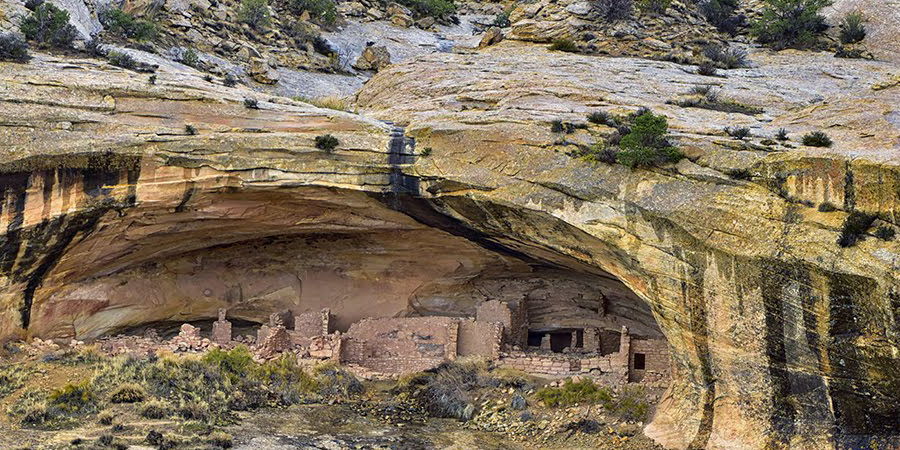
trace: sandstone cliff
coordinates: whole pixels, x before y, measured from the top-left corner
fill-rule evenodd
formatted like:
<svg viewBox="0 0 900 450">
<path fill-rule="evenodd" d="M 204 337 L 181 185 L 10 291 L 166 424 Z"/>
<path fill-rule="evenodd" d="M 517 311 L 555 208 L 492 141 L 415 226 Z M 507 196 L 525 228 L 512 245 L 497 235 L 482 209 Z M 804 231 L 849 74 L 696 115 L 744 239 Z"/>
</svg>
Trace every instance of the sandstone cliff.
<svg viewBox="0 0 900 450">
<path fill-rule="evenodd" d="M 150 322 L 213 318 L 217 307 L 228 306 L 237 318 L 259 322 L 271 311 L 287 307 L 331 307 L 353 318 L 424 313 L 463 314 L 475 297 L 574 297 L 598 287 L 631 320 L 629 327 L 666 336 L 673 358 L 673 383 L 646 434 L 671 448 L 829 448 L 898 432 L 898 244 L 870 236 L 848 249 L 836 245 L 841 226 L 851 210 L 877 214 L 884 227 L 895 227 L 899 188 L 897 111 L 900 89 L 896 67 L 876 61 L 837 61 L 825 54 L 753 53 L 755 67 L 728 71 L 727 78 L 702 77 L 675 63 L 569 55 L 511 41 L 471 55 L 435 54 L 382 70 L 357 96 L 363 115 L 324 110 L 282 98 L 260 99 L 260 109 L 246 109 L 242 101 L 255 93 L 204 83 L 199 73 L 163 68 L 156 80 L 94 61 L 37 56 L 29 65 L 0 63 L 3 203 L 0 244 L 0 339 L 26 336 L 87 338 Z M 628 112 L 645 105 L 669 117 L 673 133 L 690 159 L 652 171 L 589 163 L 567 155 L 575 143 L 592 144 L 612 131 L 597 124 L 564 136 L 550 132 L 550 120 L 581 122 L 590 111 Z M 765 110 L 759 115 L 725 113 L 665 104 L 695 84 L 718 84 L 726 96 Z M 801 133 L 824 128 L 837 142 L 828 150 L 799 147 Z M 737 125 L 749 126 L 757 138 L 749 142 L 730 139 L 721 129 Z M 792 135 L 792 147 L 762 141 L 782 126 Z M 328 132 L 339 139 L 334 152 L 316 148 L 314 138 Z M 376 119 L 402 124 L 415 146 L 394 126 Z M 818 212 L 815 205 L 836 204 L 838 211 Z M 428 157 L 413 157 L 426 148 L 433 149 Z"/>
</svg>

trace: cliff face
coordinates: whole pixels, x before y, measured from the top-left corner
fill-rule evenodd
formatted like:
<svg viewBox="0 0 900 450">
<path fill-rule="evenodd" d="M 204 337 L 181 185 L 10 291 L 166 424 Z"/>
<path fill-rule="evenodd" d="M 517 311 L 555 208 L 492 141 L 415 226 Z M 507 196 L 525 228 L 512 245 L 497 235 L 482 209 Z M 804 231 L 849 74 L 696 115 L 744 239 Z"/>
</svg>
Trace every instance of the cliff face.
<svg viewBox="0 0 900 450">
<path fill-rule="evenodd" d="M 883 84 L 892 78 L 892 65 L 870 62 L 840 62 L 821 54 L 753 54 L 754 68 L 728 71 L 727 78 L 700 77 L 670 63 L 562 55 L 510 43 L 477 55 L 435 55 L 379 73 L 359 94 L 359 103 L 379 116 L 410 122 L 407 131 L 433 152 L 412 168 L 438 210 L 518 251 L 561 262 L 572 261 L 613 274 L 649 304 L 672 350 L 674 381 L 646 434 L 672 448 L 826 448 L 897 432 L 898 297 L 897 244 L 868 237 L 852 248 L 835 244 L 848 210 L 877 214 L 887 227 L 895 227 L 898 196 L 896 101 L 900 89 Z M 549 120 L 581 122 L 590 110 L 631 111 L 643 105 L 669 117 L 671 129 L 692 161 L 650 171 L 590 163 L 567 156 L 573 142 L 589 145 L 608 130 L 598 125 L 566 135 L 550 132 Z M 715 83 L 722 95 L 765 110 L 759 115 L 730 114 L 663 103 L 695 84 Z M 783 126 L 796 144 L 801 133 L 821 128 L 837 139 L 833 149 L 789 148 L 755 138 L 749 142 L 731 140 L 721 131 L 724 126 L 749 126 L 755 136 L 770 137 Z M 820 212 L 814 207 L 826 202 L 839 206 L 837 212 Z M 747 171 L 739 180 L 723 174 Z"/>
<path fill-rule="evenodd" d="M 826 448 L 898 432 L 900 299 L 896 266 L 899 245 L 870 236 L 848 249 L 835 244 L 850 210 L 877 214 L 885 227 L 895 227 L 900 181 L 895 154 L 900 137 L 895 110 L 900 92 L 892 66 L 811 54 L 753 55 L 760 67 L 730 71 L 727 78 L 701 78 L 672 63 L 564 55 L 509 42 L 474 55 L 436 54 L 381 71 L 358 95 L 363 116 L 319 109 L 285 99 L 261 99 L 259 111 L 242 106 L 250 91 L 210 85 L 197 74 L 164 69 L 153 86 L 141 76 L 94 62 L 38 57 L 27 65 L 0 63 L 2 166 L 0 339 L 24 336 L 88 338 L 149 322 L 213 318 L 217 307 L 228 306 L 236 318 L 259 321 L 278 309 L 330 307 L 348 322 L 367 315 L 465 314 L 478 298 L 528 299 L 575 306 L 552 314 L 571 315 L 602 292 L 610 310 L 618 311 L 639 334 L 663 333 L 671 349 L 673 382 L 646 434 L 671 448 Z M 643 104 L 670 118 L 671 131 L 691 160 L 651 171 L 591 163 L 566 155 L 575 142 L 590 145 L 613 131 L 598 124 L 563 135 L 550 132 L 550 120 L 582 122 L 589 111 L 630 112 Z M 731 98 L 766 110 L 758 116 L 731 114 L 664 104 L 693 85 L 714 82 Z M 720 130 L 735 125 L 749 126 L 758 137 L 785 127 L 795 143 L 805 131 L 825 128 L 837 143 L 828 150 L 731 140 Z M 416 158 L 398 130 L 375 118 L 403 124 L 418 152 L 431 147 L 431 156 Z M 314 138 L 327 132 L 340 140 L 336 151 L 315 149 Z M 818 212 L 813 206 L 828 202 L 838 211 Z"/>
</svg>

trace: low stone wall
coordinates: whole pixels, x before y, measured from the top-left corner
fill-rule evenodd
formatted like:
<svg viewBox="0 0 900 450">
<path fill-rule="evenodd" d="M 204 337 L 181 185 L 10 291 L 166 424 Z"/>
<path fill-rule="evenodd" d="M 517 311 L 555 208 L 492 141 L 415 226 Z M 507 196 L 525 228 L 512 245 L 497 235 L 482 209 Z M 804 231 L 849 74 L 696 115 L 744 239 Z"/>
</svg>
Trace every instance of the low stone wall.
<svg viewBox="0 0 900 450">
<path fill-rule="evenodd" d="M 523 371 L 529 373 L 552 375 L 568 375 L 581 372 L 581 359 L 579 358 L 556 354 L 525 352 L 505 352 L 500 355 L 498 363 L 499 366 Z"/>
</svg>

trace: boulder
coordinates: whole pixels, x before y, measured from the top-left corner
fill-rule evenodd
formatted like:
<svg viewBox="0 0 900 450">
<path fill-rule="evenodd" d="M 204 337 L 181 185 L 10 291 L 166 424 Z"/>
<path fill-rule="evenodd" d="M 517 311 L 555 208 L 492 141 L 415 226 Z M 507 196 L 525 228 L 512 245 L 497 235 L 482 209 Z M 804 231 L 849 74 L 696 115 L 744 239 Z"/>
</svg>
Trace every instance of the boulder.
<svg viewBox="0 0 900 450">
<path fill-rule="evenodd" d="M 413 19 L 407 14 L 398 13 L 391 16 L 390 20 L 392 24 L 402 27 L 407 28 L 411 27 L 414 23 Z"/>
<path fill-rule="evenodd" d="M 369 45 L 363 51 L 353 66 L 360 70 L 366 70 L 377 71 L 391 64 L 390 54 L 385 46 Z"/>
<path fill-rule="evenodd" d="M 483 48 L 498 43 L 503 40 L 503 35 L 501 30 L 499 27 L 493 26 L 488 29 L 483 35 L 479 43 L 478 48 Z"/>
<path fill-rule="evenodd" d="M 262 84 L 266 84 L 270 85 L 278 82 L 280 76 L 276 68 L 272 67 L 269 63 L 261 59 L 252 59 L 250 65 L 248 74 L 256 81 Z"/>
</svg>

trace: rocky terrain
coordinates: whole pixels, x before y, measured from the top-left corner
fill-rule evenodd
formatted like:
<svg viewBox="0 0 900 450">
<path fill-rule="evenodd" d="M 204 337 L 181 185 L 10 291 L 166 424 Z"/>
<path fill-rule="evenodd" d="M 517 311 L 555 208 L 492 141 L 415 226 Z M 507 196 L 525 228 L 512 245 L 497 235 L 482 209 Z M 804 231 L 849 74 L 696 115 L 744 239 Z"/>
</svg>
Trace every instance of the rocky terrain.
<svg viewBox="0 0 900 450">
<path fill-rule="evenodd" d="M 743 29 L 734 36 L 714 30 L 689 2 L 674 1 L 665 14 L 636 13 L 632 19 L 607 24 L 587 2 L 537 2 L 512 8 L 507 27 L 489 28 L 508 5 L 460 5 L 458 20 L 421 18 L 403 8 L 341 2 L 341 18 L 334 26 L 311 25 L 337 51 L 327 54 L 288 39 L 280 24 L 264 36 L 234 22 L 236 5 L 164 5 L 163 38 L 141 46 L 110 36 L 105 42 L 159 68 L 152 74 L 128 70 L 82 52 L 33 51 L 28 63 L 0 62 L 0 177 L 3 193 L 0 246 L 0 341 L 37 338 L 90 339 L 140 326 L 214 318 L 219 307 L 228 307 L 235 318 L 259 324 L 280 308 L 333 308 L 345 325 L 367 316 L 467 315 L 482 298 L 588 303 L 601 291 L 608 308 L 621 312 L 633 330 L 660 330 L 670 347 L 672 380 L 643 434 L 665 448 L 896 448 L 900 389 L 897 210 L 900 205 L 900 68 L 897 64 L 897 4 L 845 0 L 822 11 L 833 23 L 845 12 L 861 9 L 870 20 L 862 59 L 838 58 L 835 31 L 828 31 L 818 49 L 776 51 L 757 45 Z M 623 118 L 644 106 L 667 118 L 669 137 L 686 158 L 656 167 L 631 168 L 580 156 L 607 143 L 620 132 L 611 121 L 588 121 L 591 112 Z M 745 65 L 700 74 L 705 46 L 725 43 L 748 52 Z M 84 42 L 98 30 L 97 5 L 76 2 L 66 7 Z M 18 27 L 24 6 L 3 2 L 3 29 Z M 804 135 L 827 132 L 831 147 L 804 145 Z M 183 64 L 185 47 L 196 48 L 200 64 Z M 338 108 L 322 108 L 325 95 L 342 97 Z M 740 11 L 753 18 L 760 2 L 744 2 Z M 225 86 L 228 73 L 240 79 L 238 86 Z M 321 145 L 326 134 L 337 140 L 335 146 Z M 562 40 L 575 47 L 559 52 Z"/>
</svg>

